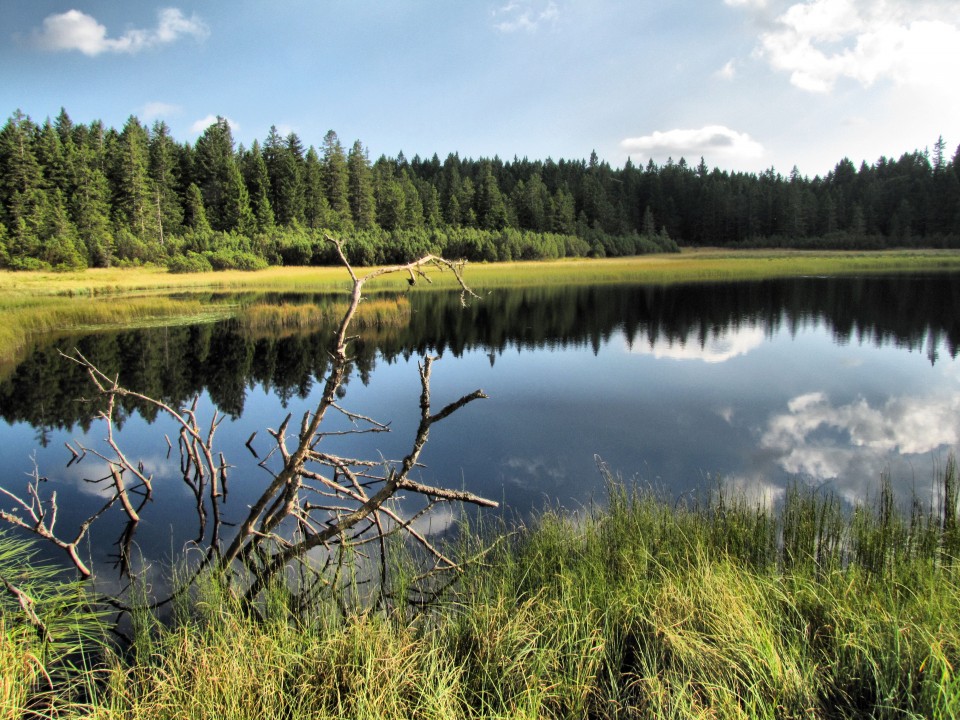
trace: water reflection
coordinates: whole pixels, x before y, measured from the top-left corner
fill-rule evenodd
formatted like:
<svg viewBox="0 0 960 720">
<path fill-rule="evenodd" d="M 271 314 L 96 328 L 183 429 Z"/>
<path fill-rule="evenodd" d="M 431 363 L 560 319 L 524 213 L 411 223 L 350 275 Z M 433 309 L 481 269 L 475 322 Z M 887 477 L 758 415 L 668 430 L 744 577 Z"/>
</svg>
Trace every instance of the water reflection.
<svg viewBox="0 0 960 720">
<path fill-rule="evenodd" d="M 960 375 L 956 360 L 960 339 L 958 277 L 934 276 L 799 280 L 715 285 L 546 288 L 497 291 L 463 309 L 457 294 L 411 293 L 409 325 L 365 333 L 358 342 L 345 404 L 350 410 L 392 422 L 394 431 L 352 454 L 395 457 L 406 444 L 417 419 L 417 359 L 424 353 L 444 355 L 433 376 L 438 405 L 480 386 L 492 397 L 451 419 L 430 438 L 421 473 L 425 482 L 463 488 L 504 502 L 511 512 L 523 513 L 548 501 L 574 506 L 602 494 L 593 458 L 598 453 L 611 467 L 661 487 L 672 497 L 703 489 L 720 477 L 762 503 L 774 503 L 792 478 L 830 485 L 852 501 L 871 493 L 881 472 L 890 471 L 901 493 L 926 492 L 933 464 L 960 441 Z M 201 394 L 201 409 L 231 416 L 218 432 L 231 444 L 233 511 L 242 512 L 246 493 L 264 480 L 242 443 L 254 432 L 312 406 L 327 365 L 328 328 L 305 334 L 269 335 L 229 322 L 206 326 L 156 329 L 61 339 L 58 347 L 75 347 L 121 383 L 175 405 Z M 99 472 L 92 462 L 65 469 L 64 443 L 90 430 L 93 442 L 104 431 L 91 421 L 95 408 L 78 400 L 91 391 L 85 373 L 50 347 L 38 349 L 0 383 L 0 413 L 8 425 L 0 430 L 0 484 L 20 488 L 35 446 L 41 471 L 71 503 L 63 508 L 64 524 L 96 503 L 96 487 L 84 481 Z M 148 411 L 129 401 L 123 409 L 125 444 L 166 489 L 171 510 L 143 529 L 139 541 L 169 550 L 172 536 L 189 539 L 196 533 L 176 511 L 192 498 L 166 462 L 163 435 L 170 431 Z M 455 519 L 434 517 L 422 532 L 442 532 Z M 311 296 L 285 296 L 284 302 L 312 302 Z"/>
<path fill-rule="evenodd" d="M 412 316 L 409 326 L 361 338 L 355 347 L 355 374 L 366 383 L 378 360 L 391 362 L 430 353 L 459 355 L 483 349 L 492 365 L 507 350 L 590 348 L 596 354 L 614 335 L 622 332 L 629 350 L 659 358 L 692 358 L 719 363 L 757 349 L 765 339 L 783 331 L 793 336 L 807 328 L 823 327 L 837 344 L 864 343 L 924 352 L 932 365 L 942 356 L 955 359 L 960 345 L 960 291 L 950 275 L 842 279 L 812 278 L 799 280 L 676 286 L 613 286 L 521 289 L 494 292 L 464 310 L 457 294 L 411 293 Z M 120 383 L 175 404 L 204 391 L 221 411 L 237 418 L 243 414 L 248 390 L 257 385 L 277 395 L 282 404 L 307 397 L 326 368 L 329 331 L 271 337 L 249 332 L 234 322 L 59 339 L 57 347 L 78 349 L 110 375 L 119 374 Z M 9 422 L 23 421 L 44 429 L 86 426 L 91 407 L 77 401 L 88 391 L 84 370 L 63 360 L 53 347 L 38 349 L 0 383 L 0 415 Z M 286 303 L 315 301 L 313 296 L 285 296 Z"/>
<path fill-rule="evenodd" d="M 655 359 L 696 360 L 708 363 L 721 363 L 748 353 L 762 345 L 767 335 L 762 327 L 756 325 L 729 330 L 718 330 L 700 342 L 689 342 L 685 339 L 680 341 L 667 338 L 642 342 L 628 343 L 628 351 L 652 355 Z"/>
</svg>

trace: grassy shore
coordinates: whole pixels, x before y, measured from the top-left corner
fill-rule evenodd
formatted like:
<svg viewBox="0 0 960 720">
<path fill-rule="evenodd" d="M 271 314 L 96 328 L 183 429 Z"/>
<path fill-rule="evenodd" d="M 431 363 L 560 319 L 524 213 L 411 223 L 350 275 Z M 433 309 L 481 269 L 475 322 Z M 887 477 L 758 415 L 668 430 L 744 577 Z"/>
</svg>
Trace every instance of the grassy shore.
<svg viewBox="0 0 960 720">
<path fill-rule="evenodd" d="M 470 284 L 477 288 L 550 283 L 646 282 L 659 283 L 747 279 L 818 274 L 844 274 L 872 272 L 960 270 L 960 252 L 951 250 L 898 250 L 865 252 L 821 251 L 696 249 L 676 254 L 650 255 L 622 258 L 469 264 L 467 274 Z M 344 290 L 348 279 L 342 267 L 327 267 L 273 267 L 257 272 L 232 271 L 191 274 L 172 274 L 159 267 L 119 269 L 91 269 L 73 272 L 0 272 L 0 298 L 55 296 L 96 296 L 108 294 L 145 294 L 219 291 L 230 292 L 253 290 L 280 292 L 318 292 Z M 389 276 L 378 282 L 381 288 L 405 288 L 407 280 L 402 276 Z M 453 277 L 433 274 L 438 287 L 453 287 Z"/>
<path fill-rule="evenodd" d="M 701 504 L 679 506 L 611 479 L 607 502 L 576 516 L 551 511 L 511 533 L 467 573 L 442 603 L 423 615 L 408 610 L 339 612 L 333 602 L 319 602 L 294 616 L 280 591 L 274 592 L 259 619 L 245 613 L 230 592 L 209 582 L 178 606 L 174 623 L 163 627 L 142 617 L 133 647 L 121 655 L 103 646 L 87 647 L 89 660 L 66 671 L 33 632 L 8 613 L 0 637 L 0 672 L 5 681 L 0 717 L 19 717 L 25 703 L 40 703 L 48 714 L 66 718 L 588 718 L 955 718 L 960 710 L 960 534 L 957 527 L 957 470 L 952 459 L 942 469 L 932 511 L 894 509 L 888 485 L 868 504 L 847 512 L 834 497 L 797 486 L 776 510 L 718 492 Z M 458 550 L 470 554 L 490 537 L 476 532 Z M 64 613 L 39 604 L 40 618 Z"/>
<path fill-rule="evenodd" d="M 257 272 L 226 272 L 178 275 L 161 268 L 97 269 L 66 273 L 0 272 L 0 309 L 5 321 L 0 327 L 0 372 L 14 363 L 38 338 L 105 329 L 210 321 L 236 315 L 242 307 L 232 293 L 338 292 L 346 290 L 348 277 L 341 267 L 303 268 L 272 268 Z M 960 252 L 932 250 L 865 252 L 743 251 L 696 250 L 674 255 L 657 255 L 615 259 L 517 263 L 473 264 L 466 269 L 466 281 L 478 290 L 515 286 L 563 284 L 700 282 L 797 276 L 897 272 L 960 271 Z M 406 277 L 395 275 L 380 279 L 370 290 L 406 290 Z M 454 288 L 452 273 L 432 273 L 433 284 L 420 283 L 419 287 Z"/>
</svg>

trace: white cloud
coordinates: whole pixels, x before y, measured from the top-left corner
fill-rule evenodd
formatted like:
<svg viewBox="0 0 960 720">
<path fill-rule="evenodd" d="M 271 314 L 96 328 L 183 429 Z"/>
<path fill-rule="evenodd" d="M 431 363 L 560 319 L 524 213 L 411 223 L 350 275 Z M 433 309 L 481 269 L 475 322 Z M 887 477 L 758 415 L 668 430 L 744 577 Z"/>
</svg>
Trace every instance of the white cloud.
<svg viewBox="0 0 960 720">
<path fill-rule="evenodd" d="M 655 159 L 664 159 L 669 156 L 677 160 L 681 157 L 692 158 L 709 156 L 714 163 L 717 159 L 756 159 L 762 157 L 764 150 L 762 145 L 751 138 L 748 134 L 737 132 L 721 125 L 711 125 L 696 129 L 676 129 L 663 132 L 657 131 L 649 135 L 621 140 L 620 147 L 629 154 L 638 154 Z"/>
<path fill-rule="evenodd" d="M 142 115 L 143 119 L 148 121 L 153 119 L 177 115 L 183 110 L 180 106 L 172 104 L 156 101 L 158 102 L 150 102 L 143 106 L 142 111 Z"/>
<path fill-rule="evenodd" d="M 515 483 L 519 485 L 528 486 L 532 480 L 541 480 L 547 478 L 553 481 L 563 480 L 566 476 L 566 470 L 557 463 L 550 463 L 541 457 L 511 457 L 502 462 L 503 481 Z"/>
<path fill-rule="evenodd" d="M 217 122 L 218 118 L 216 115 L 210 114 L 203 118 L 199 119 L 192 124 L 190 130 L 193 133 L 201 133 L 209 127 Z M 224 117 L 233 132 L 239 131 L 240 125 L 228 117 Z"/>
<path fill-rule="evenodd" d="M 822 478 L 835 478 L 855 474 L 858 468 L 882 464 L 881 457 L 891 454 L 910 455 L 930 452 L 944 446 L 955 445 L 960 439 L 960 393 L 948 393 L 935 397 L 891 397 L 882 406 L 872 407 L 863 397 L 846 405 L 834 406 L 824 393 L 810 393 L 793 398 L 788 404 L 787 412 L 772 416 L 761 438 L 761 446 L 779 453 L 779 463 L 786 472 L 811 475 Z"/>
<path fill-rule="evenodd" d="M 764 330 L 758 326 L 749 327 L 712 334 L 701 343 L 699 339 L 689 338 L 682 342 L 658 338 L 654 343 L 635 341 L 627 350 L 632 353 L 650 355 L 657 359 L 688 360 L 696 360 L 711 364 L 723 363 L 733 358 L 744 355 L 762 345 L 765 339 Z"/>
<path fill-rule="evenodd" d="M 772 510 L 785 494 L 785 489 L 775 485 L 768 480 L 760 472 L 750 475 L 737 475 L 721 476 L 721 482 L 725 493 L 727 497 L 742 501 L 749 507 L 760 508 L 766 510 Z"/>
<path fill-rule="evenodd" d="M 544 25 L 555 23 L 559 15 L 559 11 L 555 2 L 551 1 L 545 3 L 539 0 L 514 0 L 493 11 L 494 23 L 494 28 L 503 33 L 513 33 L 519 31 L 534 32 Z"/>
<path fill-rule="evenodd" d="M 777 70 L 790 73 L 790 81 L 795 86 L 811 92 L 828 93 L 841 78 L 851 79 L 867 87 L 885 78 L 900 86 L 949 86 L 956 81 L 952 76 L 960 65 L 960 30 L 956 18 L 956 8 L 949 3 L 919 2 L 915 0 L 808 0 L 791 5 L 776 21 L 774 29 L 761 34 L 757 54 Z"/>
<path fill-rule="evenodd" d="M 43 20 L 42 28 L 34 31 L 33 38 L 36 45 L 42 49 L 50 51 L 79 51 L 91 57 L 107 52 L 133 54 L 148 48 L 173 42 L 188 34 L 200 40 L 209 34 L 207 27 L 195 14 L 188 18 L 177 8 L 166 8 L 159 11 L 157 28 L 151 30 L 131 29 L 119 37 L 111 38 L 107 36 L 107 28 L 93 17 L 75 9 L 62 13 L 50 15 Z"/>
</svg>

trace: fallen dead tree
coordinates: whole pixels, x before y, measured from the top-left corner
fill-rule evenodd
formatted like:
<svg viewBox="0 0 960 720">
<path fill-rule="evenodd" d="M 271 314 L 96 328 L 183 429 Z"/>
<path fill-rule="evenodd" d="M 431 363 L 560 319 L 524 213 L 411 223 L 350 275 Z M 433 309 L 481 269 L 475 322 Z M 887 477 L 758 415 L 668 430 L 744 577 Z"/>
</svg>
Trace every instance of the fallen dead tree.
<svg viewBox="0 0 960 720">
<path fill-rule="evenodd" d="M 294 426 L 289 414 L 276 429 L 266 428 L 271 440 L 269 451 L 261 459 L 249 438 L 247 447 L 268 479 L 245 515 L 228 529 L 221 516 L 228 494 L 231 465 L 217 444 L 217 430 L 224 417 L 215 410 L 209 418 L 201 418 L 196 397 L 189 406 L 175 407 L 121 385 L 77 351 L 63 356 L 83 367 L 96 391 L 89 399 L 107 430 L 102 446 L 68 445 L 72 464 L 92 455 L 109 469 L 104 476 L 86 481 L 100 485 L 104 504 L 66 538 L 57 526 L 57 494 L 42 499 L 39 472 L 35 472 L 24 496 L 1 490 L 13 503 L 11 510 L 0 510 L 0 519 L 28 531 L 64 550 L 81 576 L 90 577 L 91 570 L 77 549 L 90 527 L 108 512 L 123 512 L 126 526 L 117 544 L 120 569 L 129 576 L 133 541 L 143 513 L 148 512 L 155 493 L 153 479 L 140 461 L 127 457 L 117 438 L 118 405 L 132 401 L 149 407 L 173 421 L 177 430 L 176 443 L 167 438 L 168 455 L 179 454 L 179 473 L 195 499 L 198 522 L 197 545 L 203 546 L 204 558 L 197 570 L 217 572 L 234 584 L 247 601 L 254 602 L 268 584 L 289 578 L 294 569 L 299 593 L 308 597 L 324 591 L 340 592 L 348 580 L 356 588 L 357 558 L 364 558 L 363 567 L 376 591 L 368 594 L 379 602 L 397 601 L 388 578 L 388 544 L 396 538 L 413 545 L 423 562 L 415 576 L 404 581 L 405 601 L 422 602 L 432 597 L 462 568 L 459 560 L 449 557 L 415 523 L 444 502 L 496 507 L 497 503 L 465 491 L 427 485 L 411 477 L 434 425 L 486 394 L 477 389 L 435 410 L 429 385 L 436 357 L 424 357 L 420 363 L 419 422 L 404 457 L 394 460 L 351 457 L 329 452 L 326 438 L 386 432 L 390 426 L 373 418 L 351 412 L 339 403 L 351 368 L 350 330 L 367 282 L 392 273 L 407 273 L 409 282 L 430 281 L 429 272 L 452 272 L 460 288 L 462 302 L 474 295 L 462 277 L 463 264 L 430 254 L 410 263 L 380 268 L 358 276 L 347 260 L 340 241 L 328 236 L 351 279 L 350 301 L 331 340 L 329 369 L 318 401 Z M 397 498 L 419 498 L 419 509 L 411 514 L 397 511 Z M 333 413 L 349 419 L 349 429 L 325 430 Z M 181 592 L 189 580 L 172 591 Z"/>
</svg>

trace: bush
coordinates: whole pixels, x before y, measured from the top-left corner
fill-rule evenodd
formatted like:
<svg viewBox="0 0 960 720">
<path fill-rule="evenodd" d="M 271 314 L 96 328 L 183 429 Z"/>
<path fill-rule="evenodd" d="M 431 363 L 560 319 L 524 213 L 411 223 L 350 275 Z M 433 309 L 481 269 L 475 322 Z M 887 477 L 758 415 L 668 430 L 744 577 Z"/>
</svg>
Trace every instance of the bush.
<svg viewBox="0 0 960 720">
<path fill-rule="evenodd" d="M 168 260 L 167 265 L 169 272 L 174 273 L 193 273 L 208 272 L 213 270 L 211 263 L 204 255 L 191 251 L 184 255 L 176 255 Z"/>
<path fill-rule="evenodd" d="M 247 271 L 261 270 L 268 267 L 266 260 L 253 254 L 248 252 L 228 250 L 218 250 L 218 251 L 206 253 L 206 257 L 213 270 L 229 270 L 233 269 Z"/>
</svg>

